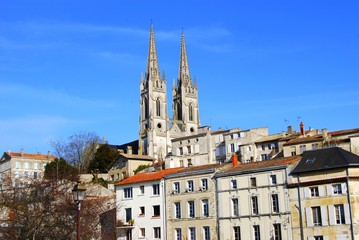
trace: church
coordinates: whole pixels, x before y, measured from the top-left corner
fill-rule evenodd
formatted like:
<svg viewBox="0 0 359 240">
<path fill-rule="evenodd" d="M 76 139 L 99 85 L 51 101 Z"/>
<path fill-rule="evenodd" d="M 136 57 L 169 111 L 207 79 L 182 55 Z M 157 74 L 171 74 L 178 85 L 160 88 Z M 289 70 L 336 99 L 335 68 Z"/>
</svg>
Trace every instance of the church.
<svg viewBox="0 0 359 240">
<path fill-rule="evenodd" d="M 154 28 L 151 24 L 146 73 L 141 76 L 140 89 L 139 146 L 139 154 L 151 156 L 156 159 L 164 159 L 172 150 L 172 139 L 193 135 L 197 134 L 200 124 L 198 96 L 198 89 L 196 80 L 192 81 L 189 68 L 184 34 L 182 31 L 179 64 L 179 68 L 177 80 L 173 82 L 172 91 L 172 118 L 169 118 L 167 92 L 167 82 L 164 74 L 160 74 L 159 62 L 156 49 Z"/>
</svg>

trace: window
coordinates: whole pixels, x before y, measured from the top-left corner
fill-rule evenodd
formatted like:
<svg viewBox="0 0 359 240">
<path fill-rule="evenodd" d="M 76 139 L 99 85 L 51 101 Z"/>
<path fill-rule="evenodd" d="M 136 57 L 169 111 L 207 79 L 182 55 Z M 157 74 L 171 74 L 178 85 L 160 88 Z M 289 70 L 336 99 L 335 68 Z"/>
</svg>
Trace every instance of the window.
<svg viewBox="0 0 359 240">
<path fill-rule="evenodd" d="M 314 238 L 313 236 L 314 240 L 324 240 L 324 237 L 322 236 L 314 236 Z"/>
<path fill-rule="evenodd" d="M 20 168 L 20 163 L 18 162 L 15 163 L 15 168 L 18 169 Z"/>
<path fill-rule="evenodd" d="M 125 208 L 126 220 L 125 218 L 126 222 L 129 222 L 132 218 L 132 209 L 130 208 Z"/>
<path fill-rule="evenodd" d="M 272 203 L 272 209 L 273 213 L 279 213 L 279 205 L 278 194 L 273 194 L 271 195 Z"/>
<path fill-rule="evenodd" d="M 160 215 L 160 205 L 154 205 L 153 208 L 153 217 L 159 217 Z"/>
<path fill-rule="evenodd" d="M 301 145 L 299 146 L 300 150 L 301 155 L 306 149 L 306 145 Z"/>
<path fill-rule="evenodd" d="M 231 182 L 231 188 L 233 189 L 237 189 L 237 180 L 236 179 L 232 179 Z"/>
<path fill-rule="evenodd" d="M 189 105 L 189 121 L 193 121 L 193 107 L 191 102 Z"/>
<path fill-rule="evenodd" d="M 281 224 L 273 224 L 274 236 L 274 240 L 282 240 L 281 228 Z"/>
<path fill-rule="evenodd" d="M 337 204 L 339 205 L 334 205 L 335 211 L 335 215 L 337 225 L 338 224 L 345 224 L 345 220 L 344 205 L 342 204 Z"/>
<path fill-rule="evenodd" d="M 153 195 L 160 195 L 160 188 L 159 184 L 154 184 L 153 186 L 152 184 L 153 191 Z"/>
<path fill-rule="evenodd" d="M 154 234 L 154 238 L 160 239 L 161 237 L 161 231 L 160 227 L 155 227 L 153 228 Z"/>
<path fill-rule="evenodd" d="M 24 164 L 24 169 L 28 169 L 29 168 L 29 164 L 30 163 L 26 162 Z"/>
<path fill-rule="evenodd" d="M 333 186 L 332 184 L 333 194 L 342 194 L 342 188 L 341 184 L 334 184 Z"/>
<path fill-rule="evenodd" d="M 319 148 L 319 144 L 317 143 L 313 143 L 312 146 L 313 151 L 314 149 L 318 149 Z"/>
<path fill-rule="evenodd" d="M 179 147 L 179 155 L 183 155 L 183 148 L 181 147 Z"/>
<path fill-rule="evenodd" d="M 180 183 L 178 182 L 174 182 L 173 185 L 173 193 L 178 194 L 176 193 L 180 193 Z"/>
<path fill-rule="evenodd" d="M 38 173 L 36 172 L 34 172 L 34 179 L 37 179 L 38 177 Z"/>
<path fill-rule="evenodd" d="M 208 190 L 208 180 L 206 179 L 201 179 L 201 190 Z"/>
<path fill-rule="evenodd" d="M 189 240 L 196 240 L 196 231 L 195 227 L 190 227 L 189 230 Z"/>
<path fill-rule="evenodd" d="M 256 178 L 255 177 L 251 177 L 250 180 L 250 187 L 256 187 L 257 186 L 256 182 Z"/>
<path fill-rule="evenodd" d="M 133 194 L 132 196 L 132 187 L 128 187 L 130 188 L 124 188 L 124 198 L 132 198 Z"/>
<path fill-rule="evenodd" d="M 258 204 L 258 200 L 257 196 L 253 196 L 251 197 L 252 205 L 252 214 L 258 215 L 257 214 L 259 213 Z"/>
<path fill-rule="evenodd" d="M 258 240 L 262 239 L 260 237 L 260 226 L 258 225 L 253 225 L 253 230 L 254 240 Z"/>
<path fill-rule="evenodd" d="M 266 154 L 261 154 L 261 160 L 267 160 L 268 159 L 268 155 Z"/>
<path fill-rule="evenodd" d="M 181 219 L 181 206 L 180 202 L 176 202 L 175 204 L 174 202 L 175 212 L 175 218 L 177 219 Z"/>
<path fill-rule="evenodd" d="M 208 199 L 203 199 L 202 202 L 202 212 L 204 217 L 208 217 L 209 215 L 209 203 Z"/>
<path fill-rule="evenodd" d="M 272 185 L 276 185 L 277 184 L 277 180 L 276 175 L 270 175 L 270 180 Z"/>
<path fill-rule="evenodd" d="M 232 144 L 230 144 L 230 152 L 233 153 L 235 152 L 235 146 L 232 142 Z"/>
<path fill-rule="evenodd" d="M 187 153 L 190 154 L 191 152 L 191 146 L 187 146 Z"/>
<path fill-rule="evenodd" d="M 208 226 L 204 226 L 203 229 L 203 240 L 210 240 L 210 227 Z"/>
<path fill-rule="evenodd" d="M 146 207 L 142 206 L 140 208 L 139 214 L 140 216 L 144 216 L 145 214 L 145 208 Z"/>
<path fill-rule="evenodd" d="M 178 161 L 180 162 L 180 166 L 183 167 L 184 165 L 184 161 L 182 160 Z"/>
<path fill-rule="evenodd" d="M 233 228 L 234 240 L 241 240 L 241 234 L 240 227 L 238 226 L 234 226 Z"/>
<path fill-rule="evenodd" d="M 312 212 L 313 224 L 316 226 L 321 226 L 322 224 L 321 214 L 321 210 L 319 206 L 317 207 L 312 207 L 311 210 L 312 208 Z"/>
<path fill-rule="evenodd" d="M 319 191 L 318 187 L 310 187 L 310 189 L 311 197 L 315 197 L 319 196 Z"/>
<path fill-rule="evenodd" d="M 263 143 L 261 146 L 262 151 L 263 150 L 265 150 L 265 145 Z"/>
<path fill-rule="evenodd" d="M 143 185 L 142 184 L 139 188 L 139 193 L 140 195 L 144 195 L 145 189 Z"/>
<path fill-rule="evenodd" d="M 190 218 L 194 218 L 195 216 L 195 206 L 194 201 L 188 201 L 188 217 Z"/>
<path fill-rule="evenodd" d="M 232 204 L 233 216 L 239 216 L 239 203 L 238 198 L 233 198 L 232 200 Z"/>
<path fill-rule="evenodd" d="M 161 116 L 161 105 L 159 97 L 156 101 L 156 116 Z"/>
<path fill-rule="evenodd" d="M 33 165 L 34 169 L 38 169 L 38 163 L 34 163 Z"/>
<path fill-rule="evenodd" d="M 140 236 L 141 238 L 145 238 L 145 228 L 140 228 Z"/>
<path fill-rule="evenodd" d="M 193 192 L 194 188 L 193 182 L 194 181 L 191 180 L 187 181 L 187 187 L 186 192 Z"/>
<path fill-rule="evenodd" d="M 175 239 L 178 240 L 182 240 L 182 229 L 180 228 L 176 228 L 175 231 Z"/>
</svg>

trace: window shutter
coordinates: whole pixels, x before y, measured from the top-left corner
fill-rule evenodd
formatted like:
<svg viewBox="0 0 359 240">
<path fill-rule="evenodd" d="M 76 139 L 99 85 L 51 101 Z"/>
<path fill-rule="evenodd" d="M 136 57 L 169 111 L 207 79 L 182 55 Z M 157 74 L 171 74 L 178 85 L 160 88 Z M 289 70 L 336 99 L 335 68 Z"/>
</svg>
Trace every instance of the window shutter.
<svg viewBox="0 0 359 240">
<path fill-rule="evenodd" d="M 197 144 L 193 147 L 195 147 L 195 153 L 199 153 L 199 144 Z M 216 151 L 217 152 L 217 148 Z M 219 150 L 218 152 L 219 153 Z M 219 154 L 218 154 L 218 155 L 219 155 Z"/>
<path fill-rule="evenodd" d="M 312 227 L 313 225 L 313 223 L 311 213 L 311 208 L 309 207 L 307 208 L 305 208 L 306 213 L 306 217 L 307 225 L 308 227 Z"/>
<path fill-rule="evenodd" d="M 327 226 L 328 224 L 327 209 L 327 207 L 325 206 L 320 206 L 321 212 L 322 224 L 323 226 Z"/>
<path fill-rule="evenodd" d="M 324 196 L 324 186 L 318 186 L 319 194 L 319 196 Z"/>
<path fill-rule="evenodd" d="M 336 223 L 335 214 L 335 210 L 333 205 L 329 205 L 328 207 L 329 219 L 329 224 L 331 225 L 335 225 Z"/>
<path fill-rule="evenodd" d="M 345 194 L 347 193 L 347 187 L 346 183 L 342 183 L 341 185 L 342 189 L 342 193 Z"/>
<path fill-rule="evenodd" d="M 323 236 L 323 240 L 329 240 L 329 236 Z"/>
<path fill-rule="evenodd" d="M 304 187 L 304 196 L 305 198 L 309 198 L 310 196 L 310 189 L 306 187 L 305 189 Z"/>
<path fill-rule="evenodd" d="M 333 194 L 332 187 L 332 185 L 327 185 L 326 187 L 327 191 L 327 195 L 330 196 Z"/>
<path fill-rule="evenodd" d="M 345 224 L 349 224 L 351 223 L 350 214 L 350 210 L 349 206 L 350 208 L 349 204 L 344 204 L 344 208 L 345 220 Z"/>
<path fill-rule="evenodd" d="M 312 236 L 308 236 L 307 239 L 310 240 L 314 240 L 316 239 Z"/>
</svg>

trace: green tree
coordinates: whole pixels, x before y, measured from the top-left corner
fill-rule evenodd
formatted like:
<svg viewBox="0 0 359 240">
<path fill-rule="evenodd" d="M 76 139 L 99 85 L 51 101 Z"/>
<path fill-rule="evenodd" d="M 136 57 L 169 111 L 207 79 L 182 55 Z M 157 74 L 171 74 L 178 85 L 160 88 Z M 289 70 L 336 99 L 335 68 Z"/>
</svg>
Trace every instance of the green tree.
<svg viewBox="0 0 359 240">
<path fill-rule="evenodd" d="M 44 178 L 50 180 L 62 180 L 66 179 L 72 181 L 74 181 L 78 179 L 78 169 L 75 167 L 69 164 L 62 158 L 58 159 L 57 157 L 55 160 L 47 164 L 46 163 L 45 169 Z"/>
<path fill-rule="evenodd" d="M 115 159 L 116 158 L 118 154 L 116 150 L 112 149 L 108 144 L 102 144 L 97 150 L 93 159 L 90 161 L 89 166 L 89 172 L 97 172 L 104 173 L 108 172 L 111 167 L 113 166 Z"/>
<path fill-rule="evenodd" d="M 136 174 L 141 171 L 149 167 L 151 165 L 149 164 L 145 165 L 139 165 L 134 171 L 133 170 L 134 174 Z"/>
</svg>

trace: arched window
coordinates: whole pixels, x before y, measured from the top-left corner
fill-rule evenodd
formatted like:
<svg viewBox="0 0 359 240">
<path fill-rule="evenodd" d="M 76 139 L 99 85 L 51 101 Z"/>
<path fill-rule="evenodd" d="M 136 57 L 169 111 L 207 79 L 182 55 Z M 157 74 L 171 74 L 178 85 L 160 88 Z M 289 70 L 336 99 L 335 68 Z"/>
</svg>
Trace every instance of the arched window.
<svg viewBox="0 0 359 240">
<path fill-rule="evenodd" d="M 178 101 L 176 104 L 176 119 L 178 120 L 182 120 L 182 110 L 181 105 Z"/>
<path fill-rule="evenodd" d="M 148 118 L 149 116 L 149 109 L 148 102 L 147 98 L 144 98 L 144 112 L 145 118 Z"/>
<path fill-rule="evenodd" d="M 161 105 L 160 98 L 157 98 L 156 103 L 156 116 L 161 116 Z"/>
<path fill-rule="evenodd" d="M 189 114 L 188 112 L 189 116 L 189 121 L 193 121 L 193 107 L 191 102 L 189 105 Z"/>
</svg>

